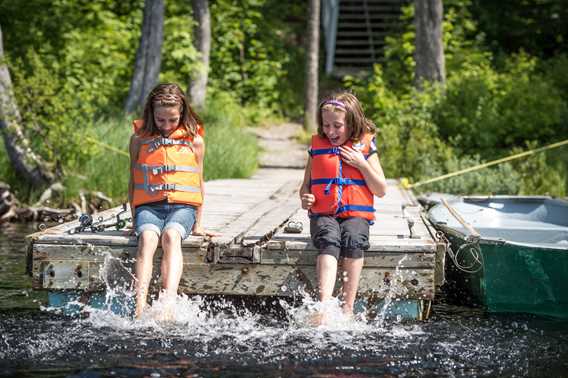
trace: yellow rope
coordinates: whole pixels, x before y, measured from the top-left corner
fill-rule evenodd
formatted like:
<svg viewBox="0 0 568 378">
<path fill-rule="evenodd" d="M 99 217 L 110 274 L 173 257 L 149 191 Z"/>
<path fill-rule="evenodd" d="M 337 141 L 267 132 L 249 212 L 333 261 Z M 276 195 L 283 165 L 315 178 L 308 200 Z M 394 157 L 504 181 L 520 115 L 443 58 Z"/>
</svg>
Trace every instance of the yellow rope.
<svg viewBox="0 0 568 378">
<path fill-rule="evenodd" d="M 86 139 L 102 147 L 124 156 L 129 157 L 129 154 L 119 149 L 109 145 L 101 142 L 93 138 L 89 137 L 86 138 Z"/>
<path fill-rule="evenodd" d="M 520 153 L 516 154 L 510 156 L 474 166 L 426 180 L 411 184 L 407 178 L 401 179 L 401 186 L 406 189 L 409 189 L 435 182 L 445 179 L 491 166 L 537 153 L 542 151 L 559 147 L 568 144 L 568 139 L 562 141 Z"/>
</svg>

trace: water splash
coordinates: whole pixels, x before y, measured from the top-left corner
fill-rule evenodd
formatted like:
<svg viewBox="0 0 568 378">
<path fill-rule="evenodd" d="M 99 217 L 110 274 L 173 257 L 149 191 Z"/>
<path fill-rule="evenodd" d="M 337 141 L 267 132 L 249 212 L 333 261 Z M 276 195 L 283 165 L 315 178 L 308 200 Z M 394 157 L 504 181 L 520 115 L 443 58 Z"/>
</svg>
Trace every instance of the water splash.
<svg viewBox="0 0 568 378">
<path fill-rule="evenodd" d="M 568 339 L 550 338 L 550 333 L 534 329 L 525 321 L 515 321 L 505 324 L 499 319 L 453 313 L 446 317 L 441 316 L 425 323 L 405 323 L 389 319 L 387 310 L 405 291 L 402 280 L 404 258 L 381 293 L 386 298 L 377 317 L 371 320 L 370 310 L 362 306 L 354 318 L 343 315 L 339 298 L 320 303 L 302 290 L 298 290 L 296 301 L 279 300 L 259 300 L 263 305 L 280 308 L 280 316 L 254 311 L 235 300 L 181 295 L 172 300 L 156 299 L 139 320 L 129 315 L 117 315 L 112 304 L 135 296 L 127 280 L 117 279 L 113 272 L 119 271 L 131 275 L 128 265 L 117 266 L 123 262 L 108 254 L 100 277 L 108 287 L 101 306 L 82 305 L 83 312 L 87 317 L 63 318 L 46 311 L 39 320 L 0 321 L 0 359 L 33 361 L 30 366 L 62 366 L 67 369 L 97 366 L 108 375 L 123 367 L 122 375 L 171 376 L 206 372 L 210 374 L 251 372 L 255 375 L 286 375 L 287 369 L 303 369 L 295 375 L 325 374 L 330 375 L 353 374 L 363 376 L 394 375 L 526 375 L 537 358 L 545 357 L 547 361 L 557 361 L 566 351 L 556 345 L 568 345 Z M 313 313 L 328 313 L 328 324 L 315 327 L 311 321 Z M 525 360 L 533 358 L 531 367 Z"/>
</svg>

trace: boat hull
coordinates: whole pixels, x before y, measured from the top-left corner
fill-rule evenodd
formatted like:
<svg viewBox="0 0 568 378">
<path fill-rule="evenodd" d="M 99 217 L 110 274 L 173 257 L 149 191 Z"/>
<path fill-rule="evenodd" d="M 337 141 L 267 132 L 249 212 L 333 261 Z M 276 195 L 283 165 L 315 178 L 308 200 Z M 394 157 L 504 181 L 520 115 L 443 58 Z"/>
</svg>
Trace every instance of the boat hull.
<svg viewBox="0 0 568 378">
<path fill-rule="evenodd" d="M 471 304 L 480 305 L 490 312 L 499 313 L 526 313 L 568 319 L 568 202 L 542 197 L 498 197 L 477 197 L 454 200 L 447 206 L 437 205 L 430 210 L 428 216 L 433 225 L 447 237 L 453 252 L 448 254 L 454 261 L 448 263 L 447 279 L 453 282 L 456 288 L 467 290 L 457 296 L 467 298 Z M 472 234 L 470 225 L 478 235 Z"/>
<path fill-rule="evenodd" d="M 509 243 L 501 243 L 482 239 L 479 243 L 479 250 L 482 256 L 483 266 L 478 272 L 472 273 L 459 272 L 455 267 L 453 273 L 447 275 L 458 281 L 459 286 L 465 288 L 475 304 L 485 307 L 488 312 L 497 313 L 526 313 L 568 319 L 568 280 L 566 279 L 568 271 L 568 251 L 560 249 L 549 249 L 532 246 Z M 466 238 L 453 235 L 448 238 L 454 251 L 467 244 Z M 462 265 L 469 266 L 475 265 L 474 257 L 469 253 L 464 253 L 460 255 Z"/>
</svg>

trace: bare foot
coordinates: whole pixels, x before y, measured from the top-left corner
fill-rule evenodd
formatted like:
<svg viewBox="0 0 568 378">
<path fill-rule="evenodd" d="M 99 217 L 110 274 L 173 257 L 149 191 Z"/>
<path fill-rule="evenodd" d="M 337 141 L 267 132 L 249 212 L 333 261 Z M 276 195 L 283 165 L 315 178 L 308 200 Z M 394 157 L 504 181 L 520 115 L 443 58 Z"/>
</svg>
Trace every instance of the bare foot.
<svg viewBox="0 0 568 378">
<path fill-rule="evenodd" d="M 168 306 L 168 307 L 164 309 L 158 313 L 153 316 L 154 320 L 164 322 L 170 322 L 174 321 L 175 317 L 174 316 L 174 312 L 173 308 Z"/>
<path fill-rule="evenodd" d="M 315 327 L 323 325 L 326 325 L 328 322 L 328 316 L 323 312 L 317 311 L 309 316 L 308 320 L 308 324 Z"/>
</svg>

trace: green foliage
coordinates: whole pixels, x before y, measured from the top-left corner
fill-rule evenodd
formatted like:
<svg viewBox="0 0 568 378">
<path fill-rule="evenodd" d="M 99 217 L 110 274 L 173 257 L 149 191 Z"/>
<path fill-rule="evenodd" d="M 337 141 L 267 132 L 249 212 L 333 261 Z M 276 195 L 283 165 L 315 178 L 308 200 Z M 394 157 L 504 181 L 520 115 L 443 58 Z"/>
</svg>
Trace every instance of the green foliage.
<svg viewBox="0 0 568 378">
<path fill-rule="evenodd" d="M 165 1 L 166 8 L 164 24 L 164 39 L 162 49 L 162 55 L 160 79 L 161 82 L 172 82 L 179 83 L 184 89 L 189 87 L 189 79 L 196 70 L 204 68 L 198 64 L 198 53 L 193 44 L 193 33 L 194 21 L 187 15 L 191 14 L 191 1 L 180 2 L 174 1 Z"/>
<path fill-rule="evenodd" d="M 523 50 L 532 55 L 544 58 L 548 58 L 565 51 L 565 45 L 568 38 L 568 24 L 566 20 L 568 16 L 568 9 L 564 0 L 473 0 L 471 8 L 478 23 L 480 30 L 487 35 L 488 45 L 496 55 L 515 53 Z"/>
<path fill-rule="evenodd" d="M 516 161 L 513 164 L 515 170 L 522 178 L 521 184 L 519 190 L 519 194 L 538 194 L 549 195 L 558 197 L 562 197 L 566 196 L 566 171 L 560 163 L 552 164 L 547 160 L 547 154 L 543 153 L 539 153 L 528 158 Z M 534 149 L 538 147 L 538 142 L 527 142 L 526 149 Z M 516 148 L 511 152 L 516 153 L 522 152 L 522 148 Z"/>
<path fill-rule="evenodd" d="M 520 56 L 511 60 L 506 73 L 498 73 L 487 63 L 480 65 L 464 64 L 461 71 L 453 73 L 444 89 L 436 86 L 426 87 L 421 93 L 411 88 L 404 92 L 391 90 L 387 84 L 380 66 L 376 65 L 372 77 L 364 79 L 346 77 L 345 86 L 353 90 L 364 103 L 366 113 L 379 127 L 378 145 L 382 164 L 388 177 L 409 177 L 412 182 L 419 182 L 481 164 L 486 161 L 515 153 L 509 149 L 527 138 L 537 136 L 543 139 L 552 136 L 556 127 L 565 106 L 554 87 L 540 75 L 536 80 L 532 74 L 535 62 L 527 57 Z M 553 165 L 547 162 L 544 154 L 515 164 L 501 164 L 496 167 L 478 170 L 418 187 L 417 190 L 440 191 L 459 194 L 550 194 L 560 196 L 565 192 L 566 175 L 562 173 L 561 163 Z M 480 155 L 475 151 L 484 151 L 486 155 Z"/>
<path fill-rule="evenodd" d="M 547 143 L 560 139 L 563 126 L 563 119 L 567 111 L 567 104 L 553 84 L 542 75 L 535 72 L 536 60 L 521 53 L 508 60 L 503 72 L 498 72 L 487 63 L 475 66 L 468 64 L 448 78 L 445 97 L 434 110 L 433 116 L 443 138 L 466 154 L 479 153 L 486 158 L 496 157 L 499 153 L 497 148 L 509 148 L 524 144 L 525 140 L 532 139 Z"/>
<path fill-rule="evenodd" d="M 283 33 L 292 29 L 283 23 L 282 13 L 278 14 L 275 10 L 283 10 L 281 2 L 270 0 L 238 1 L 221 0 L 211 4 L 213 42 L 211 52 L 211 81 L 213 86 L 220 90 L 229 92 L 238 99 L 241 105 L 255 104 L 273 111 L 280 111 L 282 103 L 291 104 L 288 94 L 297 92 L 296 88 L 292 88 L 285 79 L 288 75 L 285 68 L 294 69 L 294 75 L 301 75 L 303 71 L 298 72 L 298 54 L 289 54 L 290 49 L 289 42 L 282 37 Z M 293 58 L 295 66 L 290 65 Z M 294 46 L 295 50 L 300 46 Z"/>
<path fill-rule="evenodd" d="M 205 125 L 206 135 L 205 139 L 206 143 L 205 172 L 205 179 L 209 180 L 228 177 L 241 178 L 250 176 L 256 169 L 259 150 L 255 138 L 243 128 L 249 124 L 247 113 L 237 104 L 235 99 L 226 92 L 215 92 L 210 97 L 207 108 L 201 115 Z"/>
<path fill-rule="evenodd" d="M 417 187 L 418 191 L 424 192 L 429 191 L 450 193 L 463 195 L 468 194 L 488 195 L 493 194 L 518 194 L 523 184 L 522 175 L 510 164 L 506 163 L 490 168 L 484 168 L 427 184 Z M 431 164 L 431 160 L 427 160 L 424 171 L 425 175 L 424 180 L 431 178 L 439 177 L 445 174 L 459 171 L 463 169 L 475 167 L 482 163 L 479 156 L 465 156 L 459 157 L 452 155 L 438 165 Z"/>
<path fill-rule="evenodd" d="M 21 46 L 13 51 L 7 49 L 16 97 L 23 119 L 22 126 L 35 151 L 48 161 L 54 163 L 64 174 L 75 169 L 89 159 L 93 152 L 91 147 L 84 139 L 92 134 L 88 127 L 98 115 L 118 112 L 129 85 L 116 85 L 129 81 L 131 47 L 136 39 L 132 31 L 142 13 L 133 6 L 130 13 L 110 1 L 82 2 L 60 0 L 52 3 L 48 8 L 52 18 L 43 21 L 43 26 L 54 34 L 48 36 L 36 25 L 29 25 L 29 32 L 42 43 L 37 46 L 33 43 L 27 46 Z M 22 24 L 27 18 L 17 6 L 10 6 L 5 2 L 0 6 L 20 18 L 12 20 L 2 20 L 2 28 L 7 32 L 24 32 Z M 31 0 L 34 5 L 42 5 L 42 0 Z"/>
<path fill-rule="evenodd" d="M 206 130 L 206 153 L 204 165 L 205 180 L 210 180 L 224 178 L 246 178 L 251 176 L 257 168 L 258 150 L 255 137 L 241 129 L 236 128 L 223 124 L 215 124 L 209 126 Z"/>
<path fill-rule="evenodd" d="M 67 201 L 77 201 L 80 191 L 100 191 L 120 203 L 127 201 L 127 192 L 129 176 L 129 157 L 115 151 L 128 152 L 128 145 L 132 131 L 131 121 L 123 118 L 100 119 L 90 124 L 91 135 L 85 135 L 83 139 L 85 143 L 90 146 L 92 151 L 90 158 L 74 168 L 74 170 L 65 176 L 64 183 L 66 190 L 65 196 Z M 111 166 L 113 171 L 108 171 Z"/>
<path fill-rule="evenodd" d="M 56 79 L 57 74 L 53 74 L 49 67 L 54 65 L 48 55 L 42 56 L 30 50 L 27 55 L 25 64 L 20 61 L 13 65 L 14 90 L 22 117 L 22 126 L 25 134 L 31 142 L 33 150 L 48 161 L 54 162 L 61 168 L 65 170 L 78 164 L 87 159 L 90 152 L 89 148 L 80 137 L 79 132 L 83 126 L 85 112 L 77 98 L 66 92 L 64 84 Z"/>
</svg>

